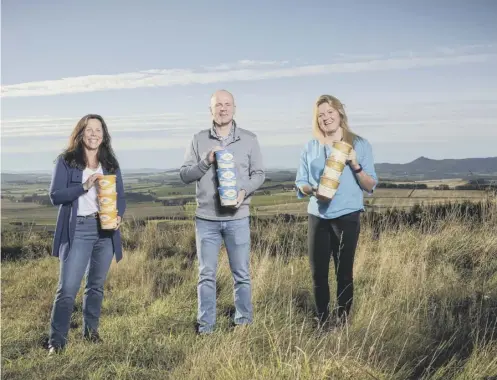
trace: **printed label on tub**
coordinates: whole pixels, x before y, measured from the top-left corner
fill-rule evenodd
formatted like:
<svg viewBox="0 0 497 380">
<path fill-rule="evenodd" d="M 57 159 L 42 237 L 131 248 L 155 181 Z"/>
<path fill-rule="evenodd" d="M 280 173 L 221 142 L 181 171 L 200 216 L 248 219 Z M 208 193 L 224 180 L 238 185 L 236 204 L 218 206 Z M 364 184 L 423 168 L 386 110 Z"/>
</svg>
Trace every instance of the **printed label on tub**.
<svg viewBox="0 0 497 380">
<path fill-rule="evenodd" d="M 98 184 L 102 187 L 108 187 L 115 184 L 115 182 L 105 179 L 100 179 L 98 182 Z"/>
<path fill-rule="evenodd" d="M 221 180 L 231 180 L 236 179 L 236 174 L 234 169 L 230 169 L 229 168 L 225 169 L 219 169 L 217 170 L 218 178 Z"/>
<path fill-rule="evenodd" d="M 233 154 L 226 150 L 221 150 L 223 151 L 218 151 L 214 154 L 216 154 L 216 159 L 219 161 L 232 161 L 234 157 Z"/>
<path fill-rule="evenodd" d="M 117 216 L 116 215 L 108 214 L 101 214 L 100 217 L 102 222 L 108 222 L 112 221 L 112 220 L 117 218 Z"/>
<path fill-rule="evenodd" d="M 323 173 L 323 176 L 328 178 L 335 179 L 339 179 L 342 173 L 342 172 L 336 170 L 332 168 L 326 166 Z"/>
<path fill-rule="evenodd" d="M 218 168 L 234 168 L 235 166 L 235 165 L 234 161 L 226 161 L 222 160 L 217 162 Z"/>
<path fill-rule="evenodd" d="M 329 199 L 333 198 L 336 193 L 337 189 L 332 189 L 322 185 L 321 184 L 318 188 L 318 194 L 325 197 L 329 198 Z"/>
<path fill-rule="evenodd" d="M 236 187 L 236 180 L 219 180 L 219 186 L 222 187 Z"/>
<path fill-rule="evenodd" d="M 223 200 L 236 200 L 237 196 L 237 191 L 236 187 L 219 187 L 218 190 L 219 190 L 220 198 Z"/>
<path fill-rule="evenodd" d="M 99 194 L 102 195 L 113 195 L 117 194 L 115 188 L 110 187 L 108 188 L 103 188 L 99 187 L 98 190 Z"/>
<path fill-rule="evenodd" d="M 113 202 L 115 202 L 115 198 L 111 197 L 107 197 L 104 196 L 100 197 L 100 203 L 103 205 L 107 205 Z"/>
</svg>

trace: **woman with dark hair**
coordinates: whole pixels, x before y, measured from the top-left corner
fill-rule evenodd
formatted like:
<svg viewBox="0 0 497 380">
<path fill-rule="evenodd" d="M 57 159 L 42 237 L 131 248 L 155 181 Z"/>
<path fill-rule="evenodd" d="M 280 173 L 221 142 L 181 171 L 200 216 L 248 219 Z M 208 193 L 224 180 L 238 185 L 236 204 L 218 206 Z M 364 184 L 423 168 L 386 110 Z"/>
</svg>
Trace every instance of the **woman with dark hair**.
<svg viewBox="0 0 497 380">
<path fill-rule="evenodd" d="M 52 177 L 49 193 L 52 203 L 59 207 L 53 243 L 52 255 L 60 258 L 60 266 L 59 282 L 52 310 L 49 343 L 49 354 L 60 351 L 65 347 L 75 298 L 79 290 L 83 276 L 86 274 L 86 283 L 83 301 L 83 336 L 91 342 L 101 342 L 98 332 L 99 320 L 103 298 L 104 283 L 114 255 L 118 263 L 122 257 L 121 237 L 119 227 L 126 207 L 123 182 L 118 162 L 111 146 L 111 139 L 104 119 L 100 115 L 90 114 L 83 117 L 76 125 L 70 137 L 67 149 L 57 158 Z M 100 227 L 98 213 L 99 209 L 95 185 L 101 175 L 116 174 L 117 208 L 117 225 L 115 230 L 104 230 Z"/>
<path fill-rule="evenodd" d="M 308 214 L 308 246 L 316 307 L 320 326 L 329 321 L 331 326 L 341 325 L 347 320 L 353 301 L 353 266 L 355 253 L 360 231 L 360 212 L 364 210 L 363 199 L 363 192 L 372 193 L 378 181 L 375 170 L 371 145 L 366 139 L 357 135 L 350 130 L 343 104 L 337 98 L 330 95 L 321 95 L 314 104 L 313 127 L 313 137 L 302 150 L 300 162 L 295 182 L 299 199 L 309 195 Z M 332 154 L 333 144 L 338 141 L 342 141 L 352 146 L 347 162 L 340 177 L 339 185 L 335 194 L 331 200 L 321 197 L 316 191 L 325 168 L 326 159 Z M 328 282 L 329 268 L 331 257 L 333 257 L 337 287 L 337 307 L 330 313 L 330 294 Z"/>
</svg>

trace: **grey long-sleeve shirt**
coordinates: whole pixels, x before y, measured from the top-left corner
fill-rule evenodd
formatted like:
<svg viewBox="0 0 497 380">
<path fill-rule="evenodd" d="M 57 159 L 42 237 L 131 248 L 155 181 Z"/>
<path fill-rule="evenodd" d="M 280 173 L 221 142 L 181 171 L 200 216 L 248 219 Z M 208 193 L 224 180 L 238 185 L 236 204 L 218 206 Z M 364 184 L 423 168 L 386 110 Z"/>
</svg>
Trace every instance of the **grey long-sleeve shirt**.
<svg viewBox="0 0 497 380">
<path fill-rule="evenodd" d="M 212 127 L 195 134 L 186 151 L 184 162 L 180 169 L 181 180 L 186 184 L 196 181 L 196 196 L 197 202 L 196 217 L 211 220 L 230 220 L 239 219 L 249 216 L 249 206 L 253 192 L 259 188 L 264 182 L 265 178 L 262 156 L 257 137 L 254 133 L 238 127 L 234 121 L 232 138 L 226 143 L 225 149 L 233 153 L 236 169 L 238 191 L 244 189 L 247 197 L 239 208 L 221 206 L 218 191 L 218 183 L 216 171 L 216 163 L 208 164 L 207 154 L 216 146 L 221 145 Z"/>
</svg>

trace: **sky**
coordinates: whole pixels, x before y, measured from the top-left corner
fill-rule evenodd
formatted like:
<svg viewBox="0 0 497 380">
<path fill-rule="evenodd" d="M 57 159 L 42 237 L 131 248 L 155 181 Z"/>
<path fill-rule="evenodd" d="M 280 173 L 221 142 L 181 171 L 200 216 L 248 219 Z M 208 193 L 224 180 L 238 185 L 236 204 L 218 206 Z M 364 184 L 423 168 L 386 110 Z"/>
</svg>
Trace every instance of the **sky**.
<svg viewBox="0 0 497 380">
<path fill-rule="evenodd" d="M 301 149 L 311 137 L 312 112 L 315 100 L 322 94 L 334 95 L 344 103 L 351 129 L 371 142 L 375 162 L 406 163 L 422 156 L 434 159 L 497 156 L 497 2 L 491 0 L 347 1 L 162 1 L 146 0 L 131 2 L 112 0 L 63 1 L 3 0 L 1 10 L 1 171 L 52 170 L 54 158 L 67 146 L 69 135 L 79 119 L 87 113 L 100 113 L 107 122 L 113 145 L 123 170 L 142 168 L 174 169 L 181 167 L 186 147 L 195 132 L 211 127 L 209 104 L 211 94 L 218 89 L 226 89 L 233 93 L 237 107 L 235 118 L 239 126 L 257 134 L 262 150 L 266 167 L 297 168 Z"/>
</svg>

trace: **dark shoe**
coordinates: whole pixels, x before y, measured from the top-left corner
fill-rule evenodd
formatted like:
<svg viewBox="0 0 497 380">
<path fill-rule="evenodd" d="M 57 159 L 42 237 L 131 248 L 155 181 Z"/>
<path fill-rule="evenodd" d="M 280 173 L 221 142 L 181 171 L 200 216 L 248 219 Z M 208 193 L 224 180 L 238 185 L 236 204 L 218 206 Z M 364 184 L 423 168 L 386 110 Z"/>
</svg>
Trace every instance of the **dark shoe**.
<svg viewBox="0 0 497 380">
<path fill-rule="evenodd" d="M 206 336 L 210 335 L 214 333 L 214 329 L 206 331 L 202 331 L 200 330 L 200 326 L 198 322 L 196 322 L 195 325 L 195 332 L 197 336 Z"/>
<path fill-rule="evenodd" d="M 103 341 L 99 335 L 99 333 L 97 332 L 93 332 L 85 334 L 84 338 L 88 341 L 92 343 L 103 343 Z"/>
</svg>

